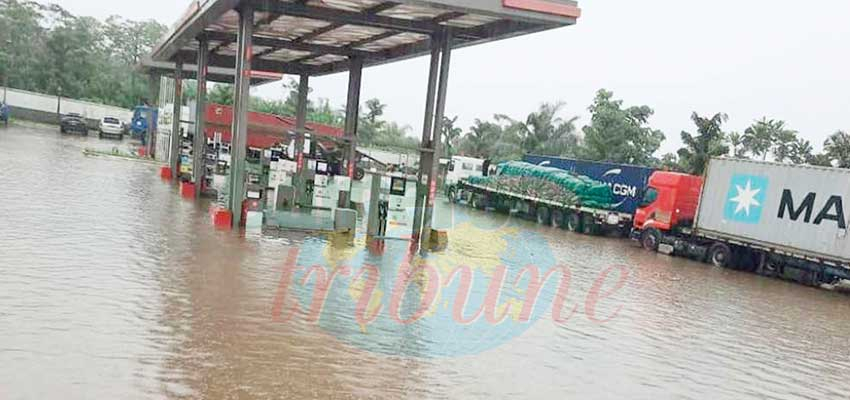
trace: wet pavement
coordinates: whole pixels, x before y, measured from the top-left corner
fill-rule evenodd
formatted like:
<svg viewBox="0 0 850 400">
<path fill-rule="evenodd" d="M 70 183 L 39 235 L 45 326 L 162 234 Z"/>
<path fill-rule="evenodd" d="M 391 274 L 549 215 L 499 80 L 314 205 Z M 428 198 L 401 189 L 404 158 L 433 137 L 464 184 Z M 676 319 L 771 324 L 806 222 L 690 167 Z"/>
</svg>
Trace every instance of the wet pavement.
<svg viewBox="0 0 850 400">
<path fill-rule="evenodd" d="M 62 398 L 185 399 L 319 398 L 432 399 L 453 398 L 808 399 L 847 398 L 850 387 L 850 300 L 847 296 L 645 252 L 626 240 L 579 236 L 528 222 L 439 203 L 437 226 L 449 231 L 450 248 L 427 258 L 409 255 L 404 241 L 388 241 L 382 249 L 367 249 L 361 232 L 354 237 L 330 237 L 296 233 L 243 234 L 213 230 L 205 205 L 181 199 L 176 187 L 161 181 L 155 166 L 83 156 L 83 148 L 127 148 L 127 143 L 60 135 L 57 128 L 12 126 L 0 134 L 0 399 Z M 567 272 L 568 291 L 553 284 L 542 290 L 541 302 L 523 318 L 523 301 L 535 269 L 542 274 L 558 269 Z M 466 271 L 473 289 L 459 319 L 471 318 L 480 305 L 484 311 L 477 320 L 463 324 L 454 313 Z M 504 293 L 492 300 L 486 284 L 502 271 L 507 275 Z M 421 268 L 405 288 L 396 291 L 399 273 L 410 265 Z M 338 280 L 323 288 L 320 282 L 336 273 Z M 390 232 L 402 237 L 408 229 L 396 226 Z M 287 273 L 295 265 L 303 267 L 288 280 Z M 324 300 L 311 319 L 315 299 Z M 412 323 L 421 304 L 427 304 L 418 320 Z M 381 274 L 370 288 L 370 272 Z M 287 317 L 297 304 L 303 312 Z"/>
</svg>

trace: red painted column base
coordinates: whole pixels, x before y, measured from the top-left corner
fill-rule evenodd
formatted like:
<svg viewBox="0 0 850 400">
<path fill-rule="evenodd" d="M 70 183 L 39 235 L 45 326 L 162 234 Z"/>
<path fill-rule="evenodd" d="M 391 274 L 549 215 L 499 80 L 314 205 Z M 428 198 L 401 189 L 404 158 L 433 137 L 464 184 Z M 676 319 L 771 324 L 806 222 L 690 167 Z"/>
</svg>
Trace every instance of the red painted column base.
<svg viewBox="0 0 850 400">
<path fill-rule="evenodd" d="M 180 183 L 181 195 L 182 197 L 188 199 L 193 199 L 195 196 L 195 184 L 194 184 L 190 182 L 182 182 Z"/>
<path fill-rule="evenodd" d="M 217 229 L 223 229 L 230 230 L 232 227 L 232 223 L 233 217 L 231 212 L 223 208 L 215 208 L 211 209 L 213 224 Z"/>
<path fill-rule="evenodd" d="M 160 170 L 160 177 L 163 179 L 172 179 L 173 177 L 172 171 L 170 167 L 166 166 L 162 166 Z"/>
</svg>

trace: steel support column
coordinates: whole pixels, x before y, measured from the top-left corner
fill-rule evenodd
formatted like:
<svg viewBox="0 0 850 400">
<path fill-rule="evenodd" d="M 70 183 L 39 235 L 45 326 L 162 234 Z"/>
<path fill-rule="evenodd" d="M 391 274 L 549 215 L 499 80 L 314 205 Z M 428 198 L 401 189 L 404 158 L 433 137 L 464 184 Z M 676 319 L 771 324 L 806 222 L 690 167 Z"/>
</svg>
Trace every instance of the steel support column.
<svg viewBox="0 0 850 400">
<path fill-rule="evenodd" d="M 155 158 L 156 148 L 155 144 L 157 131 L 152 128 L 156 122 L 152 110 L 158 109 L 159 87 L 161 80 L 161 76 L 154 74 L 149 75 L 148 88 L 148 92 L 149 98 L 146 105 L 148 106 L 147 119 L 147 129 L 142 135 L 146 136 L 144 140 L 147 156 L 151 158 Z"/>
<path fill-rule="evenodd" d="M 453 37 L 452 28 L 447 28 L 441 41 L 442 53 L 440 65 L 440 71 L 439 86 L 435 111 L 432 141 L 432 148 L 433 150 L 429 172 L 428 187 L 428 195 L 424 212 L 423 221 L 422 247 L 426 249 L 430 242 L 433 216 L 437 190 L 439 167 L 439 158 L 442 152 L 441 138 L 443 129 L 450 68 Z"/>
<path fill-rule="evenodd" d="M 249 103 L 250 89 L 251 61 L 253 53 L 252 39 L 254 23 L 254 14 L 253 9 L 249 4 L 239 9 L 238 50 L 236 69 L 234 97 L 234 114 L 232 130 L 231 155 L 229 209 L 232 213 L 233 226 L 238 228 L 241 224 L 242 205 L 246 194 L 245 184 L 247 141 L 247 115 Z"/>
<path fill-rule="evenodd" d="M 169 164 L 172 171 L 173 179 L 179 180 L 179 168 L 180 152 L 182 137 L 180 130 L 181 125 L 182 99 L 182 75 L 183 65 L 182 60 L 177 60 L 174 73 L 175 91 L 174 89 L 173 110 L 172 129 L 170 139 Z"/>
<path fill-rule="evenodd" d="M 347 142 L 347 149 L 345 155 L 347 166 L 347 175 L 353 180 L 356 172 L 357 150 L 357 134 L 359 118 L 360 100 L 362 77 L 363 59 L 359 58 L 352 58 L 350 67 L 348 92 L 346 108 L 345 129 L 345 134 Z M 340 203 L 343 208 L 350 208 L 351 193 L 350 191 L 340 195 Z"/>
<path fill-rule="evenodd" d="M 412 238 L 414 242 L 420 241 L 422 230 L 422 219 L 424 211 L 424 207 L 428 191 L 427 184 L 430 170 L 426 170 L 425 166 L 429 164 L 433 154 L 431 151 L 431 138 L 433 130 L 435 99 L 439 74 L 441 45 L 441 39 L 439 35 L 433 35 L 431 41 L 431 51 L 430 66 L 427 90 L 425 117 L 422 134 L 420 160 L 420 166 L 417 183 L 416 199 L 414 215 Z"/>
<path fill-rule="evenodd" d="M 205 127 L 207 82 L 207 78 L 209 54 L 209 42 L 205 37 L 201 37 L 197 40 L 199 46 L 197 64 L 198 68 L 197 77 L 197 82 L 195 130 L 193 144 L 193 175 L 195 186 L 195 199 L 200 198 L 205 180 L 206 166 L 206 144 Z"/>
<path fill-rule="evenodd" d="M 295 189 L 295 197 L 296 201 L 301 201 L 305 192 L 304 165 L 304 151 L 309 87 L 309 76 L 303 73 L 300 77 L 298 92 L 298 100 L 296 112 L 296 131 L 294 155 L 297 162 L 297 169 L 294 183 Z"/>
</svg>

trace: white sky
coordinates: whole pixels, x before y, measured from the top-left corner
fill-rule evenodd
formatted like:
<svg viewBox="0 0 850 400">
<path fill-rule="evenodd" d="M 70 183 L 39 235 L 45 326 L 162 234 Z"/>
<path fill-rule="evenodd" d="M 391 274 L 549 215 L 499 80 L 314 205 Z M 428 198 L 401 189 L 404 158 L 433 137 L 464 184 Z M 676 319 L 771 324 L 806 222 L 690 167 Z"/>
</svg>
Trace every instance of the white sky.
<svg viewBox="0 0 850 400">
<path fill-rule="evenodd" d="M 725 129 L 742 131 L 754 120 L 764 116 L 783 120 L 819 149 L 828 135 L 839 129 L 850 129 L 850 53 L 850 2 L 834 0 L 715 0 L 711 1 L 655 0 L 632 1 L 587 0 L 578 2 L 584 13 L 576 26 L 456 51 L 453 55 L 447 114 L 460 116 L 461 126 L 466 129 L 476 118 L 490 118 L 495 112 L 523 118 L 543 101 L 566 101 L 565 117 L 580 115 L 582 125 L 589 120 L 587 109 L 597 88 L 608 88 L 629 105 L 647 104 L 657 111 L 650 124 L 668 135 L 661 152 L 675 151 L 680 145 L 680 131 L 694 129 L 689 117 L 692 111 L 708 114 L 723 111 L 731 117 Z M 421 58 L 364 70 L 362 101 L 376 96 L 389 105 L 386 118 L 412 126 L 412 135 L 419 137 L 422 125 L 428 60 Z M 114 13 L 133 19 L 152 18 L 171 26 L 189 5 L 187 0 L 108 1 L 80 0 L 52 0 L 76 14 L 105 18 Z M 346 74 L 312 79 L 313 96 L 330 98 L 333 105 L 344 105 L 347 78 Z M 282 98 L 283 92 L 279 83 L 255 89 L 254 94 L 269 98 Z"/>
</svg>

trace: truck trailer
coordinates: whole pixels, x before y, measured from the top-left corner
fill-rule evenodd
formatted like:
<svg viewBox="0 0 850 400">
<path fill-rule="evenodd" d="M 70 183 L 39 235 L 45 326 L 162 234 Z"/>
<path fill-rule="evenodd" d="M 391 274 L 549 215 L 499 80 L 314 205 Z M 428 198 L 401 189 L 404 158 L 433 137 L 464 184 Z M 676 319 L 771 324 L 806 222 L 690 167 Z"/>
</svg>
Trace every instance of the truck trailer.
<svg viewBox="0 0 850 400">
<path fill-rule="evenodd" d="M 590 161 L 559 157 L 535 155 L 526 155 L 523 161 L 537 165 L 543 165 L 568 171 L 578 175 L 582 175 L 606 184 L 610 186 L 617 202 L 613 207 L 617 212 L 628 214 L 634 214 L 643 196 L 643 191 L 646 187 L 651 176 L 656 170 L 651 168 L 632 165 Z"/>
<path fill-rule="evenodd" d="M 458 180 L 453 184 L 447 184 L 447 195 L 450 202 L 463 202 L 477 209 L 499 211 L 522 216 L 542 224 L 590 235 L 613 233 L 625 237 L 631 232 L 633 214 L 616 210 L 614 203 L 616 198 L 610 194 L 610 187 L 589 178 L 550 167 L 544 169 L 573 176 L 577 180 L 593 183 L 596 188 L 604 190 L 609 203 L 600 204 L 596 201 L 582 201 L 579 196 L 569 200 L 562 199 L 557 196 L 535 193 L 521 192 L 504 187 L 496 187 L 479 182 L 478 176 L 471 176 Z M 503 176 L 506 166 L 512 164 L 516 167 L 517 163 L 504 163 L 496 167 L 495 177 Z M 518 163 L 536 168 L 532 163 Z M 489 172 L 486 164 L 479 173 L 483 171 Z M 544 175 L 551 172 L 542 171 Z M 533 180 L 538 178 L 528 177 Z"/>
<path fill-rule="evenodd" d="M 850 282 L 850 239 L 848 235 L 844 199 L 850 197 L 850 170 L 722 158 L 710 160 L 704 177 L 658 171 L 652 175 L 634 219 L 633 237 L 646 249 L 708 262 L 718 267 L 725 267 L 754 272 L 761 275 L 788 279 L 812 286 L 830 286 Z"/>
</svg>

